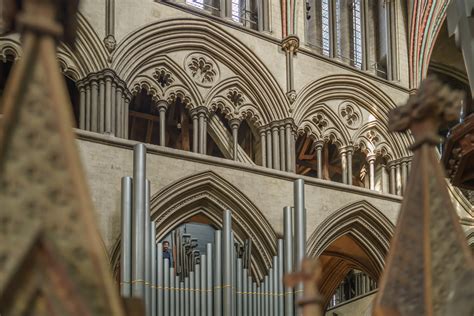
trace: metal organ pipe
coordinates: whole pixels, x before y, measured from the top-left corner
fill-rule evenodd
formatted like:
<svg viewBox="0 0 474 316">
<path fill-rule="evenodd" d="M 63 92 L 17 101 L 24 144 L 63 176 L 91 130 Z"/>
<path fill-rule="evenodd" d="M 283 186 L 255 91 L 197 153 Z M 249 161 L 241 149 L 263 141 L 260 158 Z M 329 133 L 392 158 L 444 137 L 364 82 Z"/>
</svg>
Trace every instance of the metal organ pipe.
<svg viewBox="0 0 474 316">
<path fill-rule="evenodd" d="M 124 297 L 130 297 L 132 293 L 131 285 L 132 275 L 132 233 L 131 229 L 132 225 L 132 177 L 123 177 L 121 183 L 122 194 L 121 207 L 121 227 L 122 231 L 121 250 L 121 282 L 120 286 L 121 290 L 121 295 Z"/>
</svg>

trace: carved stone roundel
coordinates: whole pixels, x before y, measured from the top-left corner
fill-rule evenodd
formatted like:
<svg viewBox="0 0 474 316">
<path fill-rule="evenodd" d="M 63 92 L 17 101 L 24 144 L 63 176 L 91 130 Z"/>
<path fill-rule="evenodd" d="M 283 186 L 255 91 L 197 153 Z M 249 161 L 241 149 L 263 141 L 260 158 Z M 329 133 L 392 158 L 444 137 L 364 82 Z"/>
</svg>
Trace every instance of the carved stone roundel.
<svg viewBox="0 0 474 316">
<path fill-rule="evenodd" d="M 186 71 L 195 82 L 199 85 L 205 87 L 211 87 L 218 82 L 220 73 L 217 65 L 215 61 L 209 57 L 203 54 L 199 53 L 192 53 L 186 57 L 184 63 L 184 67 Z"/>
<path fill-rule="evenodd" d="M 360 127 L 362 122 L 362 113 L 358 106 L 352 103 L 345 101 L 340 104 L 338 109 L 339 115 L 343 122 L 348 128 L 352 129 L 356 129 Z"/>
</svg>

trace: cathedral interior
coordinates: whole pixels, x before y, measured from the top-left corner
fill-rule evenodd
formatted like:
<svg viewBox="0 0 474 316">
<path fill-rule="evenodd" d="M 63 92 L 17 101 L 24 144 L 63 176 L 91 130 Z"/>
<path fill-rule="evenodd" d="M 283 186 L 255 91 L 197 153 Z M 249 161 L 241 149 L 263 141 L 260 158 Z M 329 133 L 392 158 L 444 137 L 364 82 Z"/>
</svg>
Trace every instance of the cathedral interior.
<svg viewBox="0 0 474 316">
<path fill-rule="evenodd" d="M 418 93 L 423 78 L 434 77 L 450 89 L 463 92 L 457 103 L 457 119 L 439 126 L 436 132 L 443 139 L 432 151 L 447 171 L 447 177 L 437 182 L 446 193 L 442 203 L 448 203 L 470 264 L 474 253 L 474 151 L 465 164 L 457 143 L 448 141 L 458 125 L 471 121 L 470 148 L 474 150 L 474 5 L 470 0 L 304 0 L 107 0 L 103 1 L 81 0 L 74 15 L 75 40 L 51 41 L 60 74 L 57 78 L 41 67 L 20 78 L 18 74 L 35 65 L 32 55 L 47 59 L 41 44 L 30 44 L 29 36 L 51 32 L 38 13 L 37 24 L 18 18 L 26 27 L 4 33 L 8 23 L 0 22 L 0 99 L 0 130 L 19 124 L 29 142 L 42 142 L 43 152 L 9 156 L 16 142 L 0 142 L 0 182 L 0 237 L 7 237 L 7 216 L 18 206 L 47 208 L 46 199 L 74 200 L 69 196 L 88 196 L 93 217 L 86 219 L 99 233 L 89 240 L 111 274 L 100 284 L 119 297 L 143 299 L 143 313 L 128 315 L 175 316 L 233 315 L 284 316 L 304 315 L 299 305 L 304 285 L 288 286 L 284 275 L 299 271 L 302 258 L 318 258 L 317 303 L 325 316 L 406 315 L 474 315 L 440 312 L 376 314 L 375 300 L 389 294 L 390 267 L 396 267 L 396 244 L 392 237 L 403 233 L 401 215 L 424 186 L 418 176 L 427 170 L 415 157 L 415 129 L 395 130 L 389 114 Z M 10 200 L 9 174 L 28 159 L 39 164 L 44 160 L 53 165 L 41 172 L 42 183 L 60 181 L 56 174 L 65 161 L 82 165 L 82 174 L 71 179 L 85 178 L 84 190 L 69 187 L 67 195 L 54 196 L 56 191 L 35 192 Z M 53 134 L 41 130 L 41 99 L 52 96 L 70 115 L 72 138 L 57 140 Z M 23 94 L 30 112 L 21 119 L 9 121 L 7 103 Z M 1 307 L 9 283 L 0 277 L 0 315 L 40 315 L 32 310 L 20 313 Z M 45 151 L 50 146 L 64 147 L 64 153 L 77 147 L 78 159 L 58 159 Z M 35 78 L 49 87 L 29 101 L 26 82 Z M 36 5 L 52 6 L 68 1 L 22 0 L 16 9 L 27 11 Z M 75 227 L 73 216 L 61 220 L 79 240 L 92 232 Z M 34 182 L 36 169 L 29 168 L 18 188 Z M 121 315 L 118 309 L 99 312 L 91 306 L 91 315 Z M 450 16 L 456 3 L 466 14 L 457 19 Z M 59 11 L 64 28 L 70 27 L 66 13 Z M 414 248 L 400 249 L 407 256 L 418 256 Z M 90 280 L 70 288 L 93 286 Z M 472 269 L 466 283 L 474 288 Z M 453 176 L 464 167 L 465 178 Z M 431 240 L 431 249 L 445 247 Z M 44 124 L 63 126 L 54 120 Z M 17 134 L 4 132 L 0 138 Z M 0 245 L 0 272 L 3 259 Z"/>
</svg>

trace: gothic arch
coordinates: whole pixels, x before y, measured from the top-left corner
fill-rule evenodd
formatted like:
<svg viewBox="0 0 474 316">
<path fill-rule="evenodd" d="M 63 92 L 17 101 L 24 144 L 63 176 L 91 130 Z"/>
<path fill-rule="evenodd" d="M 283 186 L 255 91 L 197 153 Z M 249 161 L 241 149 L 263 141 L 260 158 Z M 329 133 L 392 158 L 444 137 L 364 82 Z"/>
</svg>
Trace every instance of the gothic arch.
<svg viewBox="0 0 474 316">
<path fill-rule="evenodd" d="M 15 40 L 13 38 L 7 37 L 1 37 L 0 46 L 0 57 L 2 60 L 6 60 L 10 58 L 12 58 L 15 60 L 21 58 L 21 47 L 19 43 Z"/>
<path fill-rule="evenodd" d="M 308 113 L 313 105 L 326 102 L 326 101 L 338 99 L 354 102 L 363 107 L 385 126 L 388 126 L 388 115 L 390 110 L 396 108 L 395 103 L 379 88 L 365 79 L 354 75 L 330 75 L 313 82 L 302 89 L 297 98 L 294 105 L 293 116 L 296 125 L 298 125 L 306 118 Z M 410 144 L 410 137 L 406 134 L 397 133 L 393 135 L 394 142 L 393 147 L 396 147 L 401 156 L 411 156 L 407 149 Z"/>
<path fill-rule="evenodd" d="M 341 208 L 330 215 L 317 227 L 308 240 L 308 257 L 319 257 L 323 265 L 323 276 L 319 285 L 326 304 L 329 300 L 331 295 L 343 279 L 349 270 L 356 268 L 363 271 L 375 280 L 379 279 L 383 270 L 385 257 L 389 250 L 390 240 L 394 230 L 394 226 L 390 220 L 376 208 L 364 199 Z M 346 249 L 334 250 L 330 246 L 334 243 L 342 241 L 351 244 L 359 250 Z"/>
<path fill-rule="evenodd" d="M 143 63 L 137 64 L 133 70 L 133 75 L 127 82 L 131 89 L 139 82 L 145 81 L 157 91 L 161 93 L 156 97 L 159 99 L 167 100 L 171 95 L 179 92 L 184 95 L 190 100 L 190 106 L 194 107 L 202 105 L 204 102 L 203 98 L 199 90 L 186 72 L 170 58 L 164 55 L 157 55 Z M 157 81 L 153 76 L 156 70 L 163 69 L 169 72 L 172 78 L 172 82 L 167 87 L 160 87 Z"/>
<path fill-rule="evenodd" d="M 269 223 L 258 208 L 237 188 L 212 171 L 206 171 L 176 181 L 154 194 L 151 200 L 151 218 L 156 221 L 157 231 L 157 239 L 163 238 L 175 227 L 187 219 L 199 213 L 206 215 L 216 227 L 222 227 L 222 214 L 225 209 L 233 210 L 233 230 L 237 239 L 242 240 L 247 237 L 251 238 L 254 244 L 254 251 L 252 251 L 252 269 L 256 276 L 261 279 L 271 264 L 272 258 L 276 252 L 276 246 L 275 241 L 277 237 Z"/>
<path fill-rule="evenodd" d="M 250 86 L 245 83 L 240 77 L 231 77 L 220 82 L 209 91 L 206 97 L 206 106 L 211 112 L 215 112 L 219 107 L 227 117 L 240 119 L 247 118 L 257 127 L 264 125 L 269 123 L 267 119 L 262 118 L 262 114 L 256 105 L 261 102 Z M 240 100 L 232 100 L 227 94 L 233 92 L 235 93 Z"/>
<path fill-rule="evenodd" d="M 379 155 L 385 158 L 389 161 L 396 157 L 401 159 L 401 153 L 393 151 L 392 144 L 394 143 L 390 135 L 384 126 L 380 122 L 376 121 L 372 121 L 365 124 L 355 133 L 352 139 L 353 144 L 363 150 L 366 154 L 371 155 Z"/>
<path fill-rule="evenodd" d="M 350 140 L 349 134 L 346 128 L 339 118 L 335 114 L 326 104 L 319 104 L 308 109 L 304 119 L 298 126 L 298 134 L 305 133 L 317 140 L 332 140 L 337 147 L 340 148 L 349 144 Z"/>
<path fill-rule="evenodd" d="M 191 18 L 182 18 L 155 22 L 131 33 L 119 44 L 113 55 L 113 67 L 122 79 L 127 82 L 135 76 L 136 70 L 140 64 L 145 63 L 155 55 L 183 50 L 190 50 L 213 56 L 218 61 L 224 64 L 239 77 L 243 78 L 255 91 L 254 95 L 260 95 L 262 101 L 258 105 L 263 116 L 268 121 L 277 121 L 288 117 L 288 102 L 283 92 L 274 78 L 264 65 L 253 53 L 250 49 L 228 33 L 208 21 Z"/>
</svg>

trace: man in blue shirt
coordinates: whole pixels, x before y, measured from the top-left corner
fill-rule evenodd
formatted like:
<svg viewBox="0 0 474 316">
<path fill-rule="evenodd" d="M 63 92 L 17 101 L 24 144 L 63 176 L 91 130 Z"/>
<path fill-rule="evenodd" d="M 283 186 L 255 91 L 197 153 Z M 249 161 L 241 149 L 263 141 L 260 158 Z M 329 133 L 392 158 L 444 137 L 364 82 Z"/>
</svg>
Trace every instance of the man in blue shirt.
<svg viewBox="0 0 474 316">
<path fill-rule="evenodd" d="M 163 249 L 163 259 L 168 259 L 171 266 L 171 252 L 169 250 L 169 242 L 167 241 L 163 241 L 162 245 Z"/>
</svg>

